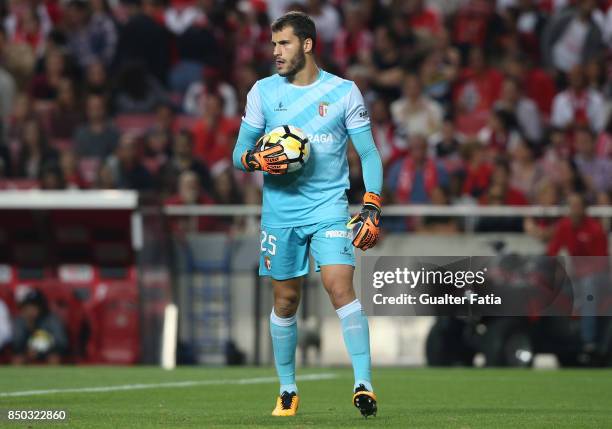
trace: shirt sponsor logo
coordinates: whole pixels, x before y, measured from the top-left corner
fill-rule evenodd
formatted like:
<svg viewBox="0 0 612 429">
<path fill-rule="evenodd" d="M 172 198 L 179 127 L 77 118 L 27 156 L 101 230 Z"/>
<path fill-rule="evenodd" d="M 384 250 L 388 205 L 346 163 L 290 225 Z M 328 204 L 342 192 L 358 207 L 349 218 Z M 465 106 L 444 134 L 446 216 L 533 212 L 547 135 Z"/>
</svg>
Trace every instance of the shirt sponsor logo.
<svg viewBox="0 0 612 429">
<path fill-rule="evenodd" d="M 333 135 L 330 133 L 326 133 L 328 134 L 310 134 L 309 133 L 308 138 L 311 143 L 330 143 L 334 141 Z"/>
<path fill-rule="evenodd" d="M 271 258 L 268 256 L 264 256 L 264 263 L 266 267 L 267 270 L 271 270 Z"/>
<path fill-rule="evenodd" d="M 328 238 L 352 238 L 351 235 L 352 237 L 351 231 L 335 230 L 325 231 L 325 237 Z"/>
<path fill-rule="evenodd" d="M 369 115 L 368 111 L 364 109 L 360 112 L 359 113 L 359 117 L 362 119 L 364 119 L 368 117 Z"/>
<path fill-rule="evenodd" d="M 273 110 L 276 112 L 282 112 L 287 111 L 287 108 L 283 105 L 282 101 L 280 102 L 279 102 L 277 107 Z"/>
</svg>

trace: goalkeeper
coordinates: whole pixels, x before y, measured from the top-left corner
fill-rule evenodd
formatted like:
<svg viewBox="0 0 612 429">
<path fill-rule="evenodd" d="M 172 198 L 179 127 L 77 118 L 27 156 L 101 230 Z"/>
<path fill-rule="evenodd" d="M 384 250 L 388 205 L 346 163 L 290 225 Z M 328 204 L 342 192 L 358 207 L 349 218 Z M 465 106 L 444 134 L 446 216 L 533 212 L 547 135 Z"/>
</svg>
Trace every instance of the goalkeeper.
<svg viewBox="0 0 612 429">
<path fill-rule="evenodd" d="M 272 46 L 277 74 L 256 82 L 247 96 L 247 103 L 233 157 L 235 167 L 249 172 L 264 171 L 264 180 L 259 275 L 272 277 L 274 304 L 270 318 L 270 330 L 277 373 L 280 381 L 280 390 L 273 416 L 295 416 L 299 402 L 299 393 L 295 378 L 295 354 L 297 343 L 296 314 L 301 295 L 302 279 L 309 271 L 309 251 L 313 256 L 324 286 L 341 321 L 344 341 L 352 362 L 355 380 L 352 392 L 353 403 L 364 416 L 375 415 L 377 410 L 376 397 L 372 388 L 368 320 L 353 289 L 353 279 L 355 259 L 353 246 L 365 250 L 374 246 L 378 240 L 381 209 L 382 164 L 372 136 L 369 117 L 361 93 L 355 84 L 320 69 L 314 59 L 316 31 L 313 21 L 303 13 L 290 11 L 272 24 Z M 284 124 L 299 127 L 308 135 L 311 146 L 310 160 L 297 172 L 287 174 L 287 158 L 279 144 L 263 149 L 265 138 L 261 135 Z M 346 141 L 350 137 L 360 157 L 366 189 L 361 212 L 349 221 L 346 191 L 349 185 Z M 354 227 L 354 235 L 348 227 Z"/>
</svg>

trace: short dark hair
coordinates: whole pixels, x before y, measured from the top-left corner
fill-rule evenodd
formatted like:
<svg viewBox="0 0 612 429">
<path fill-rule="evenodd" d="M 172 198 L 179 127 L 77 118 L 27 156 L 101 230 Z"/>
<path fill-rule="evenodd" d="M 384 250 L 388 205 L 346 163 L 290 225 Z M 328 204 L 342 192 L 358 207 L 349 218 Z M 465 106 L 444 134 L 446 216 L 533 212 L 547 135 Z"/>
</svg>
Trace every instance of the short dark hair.
<svg viewBox="0 0 612 429">
<path fill-rule="evenodd" d="M 313 48 L 314 49 L 316 42 L 316 27 L 314 21 L 305 13 L 298 11 L 290 11 L 280 17 L 271 24 L 271 28 L 272 32 L 278 32 L 289 26 L 293 28 L 294 34 L 299 38 L 301 42 L 309 38 L 312 40 Z"/>
</svg>

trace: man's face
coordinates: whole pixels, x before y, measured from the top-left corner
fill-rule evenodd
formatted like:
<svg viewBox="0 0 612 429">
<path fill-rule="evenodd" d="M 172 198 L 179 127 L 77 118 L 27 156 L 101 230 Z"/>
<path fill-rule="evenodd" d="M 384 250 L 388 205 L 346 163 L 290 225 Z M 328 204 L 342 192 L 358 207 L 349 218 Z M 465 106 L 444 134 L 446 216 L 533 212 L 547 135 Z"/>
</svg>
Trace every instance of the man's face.
<svg viewBox="0 0 612 429">
<path fill-rule="evenodd" d="M 275 64 L 279 75 L 283 77 L 292 77 L 305 67 L 306 59 L 302 43 L 299 38 L 295 35 L 292 26 L 287 26 L 280 31 L 272 33 L 273 56 L 275 60 Z"/>
<path fill-rule="evenodd" d="M 27 324 L 32 325 L 34 324 L 40 315 L 40 310 L 38 306 L 34 304 L 25 304 L 21 309 L 21 315 L 25 320 Z"/>
<path fill-rule="evenodd" d="M 577 195 L 572 195 L 568 198 L 569 212 L 569 217 L 576 223 L 580 221 L 585 215 L 585 207 L 581 198 Z"/>
</svg>

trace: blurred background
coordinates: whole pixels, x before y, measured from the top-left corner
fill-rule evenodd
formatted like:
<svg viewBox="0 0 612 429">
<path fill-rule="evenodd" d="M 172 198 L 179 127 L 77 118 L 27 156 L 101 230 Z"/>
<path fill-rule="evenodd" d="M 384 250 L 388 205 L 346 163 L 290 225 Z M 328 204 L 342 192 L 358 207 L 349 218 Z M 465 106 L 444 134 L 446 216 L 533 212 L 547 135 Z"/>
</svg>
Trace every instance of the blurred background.
<svg viewBox="0 0 612 429">
<path fill-rule="evenodd" d="M 231 156 L 247 94 L 255 81 L 273 73 L 269 23 L 287 10 L 301 10 L 312 16 L 318 28 L 317 61 L 325 70 L 356 81 L 368 105 L 374 136 L 385 167 L 383 239 L 368 255 L 490 255 L 510 257 L 549 254 L 608 257 L 612 209 L 612 0 L 335 0 L 241 0 L 1 0 L 0 11 L 0 364 L 53 363 L 159 364 L 165 307 L 173 301 L 179 310 L 176 356 L 179 364 L 272 364 L 267 322 L 272 302 L 268 279 L 257 277 L 261 176 L 233 170 Z M 514 318 L 466 319 L 422 317 L 370 318 L 374 365 L 612 365 L 612 325 L 607 318 L 576 318 Z M 309 365 L 348 364 L 337 318 L 315 273 L 308 278 L 301 310 L 299 362 Z M 359 157 L 349 145 L 350 203 L 359 205 L 364 191 Z M 611 287 L 608 267 L 597 273 L 600 287 Z M 528 271 L 515 282 L 529 288 Z M 568 212 L 575 228 L 566 228 Z"/>
</svg>

